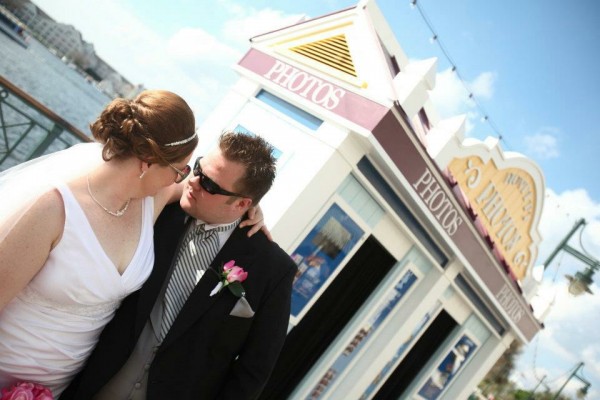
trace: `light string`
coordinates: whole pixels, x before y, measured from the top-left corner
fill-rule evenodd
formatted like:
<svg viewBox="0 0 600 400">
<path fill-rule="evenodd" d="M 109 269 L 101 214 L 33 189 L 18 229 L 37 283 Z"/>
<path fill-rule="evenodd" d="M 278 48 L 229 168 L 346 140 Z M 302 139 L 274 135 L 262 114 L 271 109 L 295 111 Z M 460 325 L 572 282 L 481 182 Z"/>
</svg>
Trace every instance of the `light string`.
<svg viewBox="0 0 600 400">
<path fill-rule="evenodd" d="M 471 90 L 469 86 L 459 71 L 456 63 L 451 56 L 449 52 L 439 36 L 431 21 L 427 16 L 423 8 L 417 0 L 411 0 L 411 6 L 417 9 L 421 17 L 428 28 L 432 35 L 430 39 L 432 43 L 436 43 L 451 67 L 451 71 L 455 74 L 468 94 L 468 98 L 475 106 L 483 116 L 482 118 L 483 122 L 487 122 L 490 127 L 495 133 L 498 139 L 504 142 L 507 147 L 509 147 L 507 142 L 487 112 L 483 107 Z M 538 374 L 537 363 L 538 347 L 540 338 L 538 334 L 535 340 L 532 358 L 532 367 L 534 378 L 539 382 L 543 381 Z M 560 268 L 563 254 L 561 254 L 561 257 L 555 265 L 554 275 L 551 282 L 555 282 Z M 561 376 L 546 381 L 546 385 L 550 384 L 561 378 Z M 555 292 L 549 306 L 552 307 L 558 294 Z"/>
<path fill-rule="evenodd" d="M 472 102 L 476 109 L 483 115 L 481 119 L 488 124 L 498 139 L 502 142 L 507 150 L 515 150 L 501 133 L 497 126 L 478 99 L 471 90 L 467 82 L 460 73 L 456 63 L 445 46 L 433 24 L 420 3 L 419 0 L 410 0 L 411 7 L 416 9 L 432 35 L 430 39 L 432 43 L 435 42 L 446 59 L 451 66 L 451 70 L 456 76 L 468 94 L 468 100 Z M 562 209 L 560 210 L 564 215 L 565 217 L 571 220 L 570 214 Z M 560 204 L 558 204 L 556 208 L 560 208 Z M 546 194 L 546 198 L 548 198 L 549 194 Z"/>
<path fill-rule="evenodd" d="M 412 7 L 417 9 L 424 22 L 432 34 L 430 41 L 437 44 L 440 50 L 450 65 L 452 71 L 457 77 L 468 94 L 468 98 L 479 111 L 483 115 L 482 122 L 486 122 L 496 135 L 499 140 L 503 142 L 509 150 L 511 147 L 485 109 L 475 95 L 459 71 L 456 63 L 453 59 L 430 20 L 427 16 L 423 8 L 417 0 L 411 0 L 410 3 Z M 538 382 L 542 383 L 537 366 L 538 348 L 540 337 L 539 334 L 535 339 L 532 359 L 533 375 Z M 556 385 L 558 381 L 564 379 L 570 371 L 566 371 L 552 379 L 545 379 L 544 385 L 548 387 Z M 564 251 L 556 264 L 551 282 L 555 284 L 562 262 Z M 584 254 L 590 256 L 590 254 L 583 245 L 582 235 L 584 228 L 579 231 L 579 244 Z M 572 219 L 570 213 L 562 208 L 560 202 L 557 201 L 557 211 L 560 210 L 567 219 Z M 559 289 L 556 287 L 548 307 L 553 308 Z M 546 193 L 546 199 L 550 195 Z"/>
<path fill-rule="evenodd" d="M 459 71 L 457 66 L 433 25 L 431 21 L 427 16 L 423 8 L 417 0 L 411 0 L 410 5 L 418 10 L 418 12 L 432 34 L 430 40 L 437 44 L 444 56 L 451 66 L 451 70 L 457 77 L 468 94 L 468 98 L 480 112 L 483 115 L 481 119 L 486 122 L 496 135 L 498 139 L 504 143 L 509 150 L 511 147 L 506 140 L 488 113 L 474 94 L 464 78 Z"/>
</svg>

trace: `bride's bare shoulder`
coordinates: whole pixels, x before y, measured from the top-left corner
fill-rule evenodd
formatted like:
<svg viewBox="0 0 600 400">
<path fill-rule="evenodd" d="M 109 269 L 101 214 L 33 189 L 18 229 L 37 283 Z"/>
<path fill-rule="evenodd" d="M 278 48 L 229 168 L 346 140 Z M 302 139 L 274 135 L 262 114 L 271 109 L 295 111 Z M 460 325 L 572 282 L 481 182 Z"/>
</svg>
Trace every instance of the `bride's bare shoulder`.
<svg viewBox="0 0 600 400">
<path fill-rule="evenodd" d="M 65 216 L 63 197 L 57 189 L 50 189 L 39 196 L 24 213 L 22 217 L 22 223 L 27 226 L 34 226 L 45 229 L 52 236 L 56 238 L 61 234 L 64 226 Z"/>
</svg>

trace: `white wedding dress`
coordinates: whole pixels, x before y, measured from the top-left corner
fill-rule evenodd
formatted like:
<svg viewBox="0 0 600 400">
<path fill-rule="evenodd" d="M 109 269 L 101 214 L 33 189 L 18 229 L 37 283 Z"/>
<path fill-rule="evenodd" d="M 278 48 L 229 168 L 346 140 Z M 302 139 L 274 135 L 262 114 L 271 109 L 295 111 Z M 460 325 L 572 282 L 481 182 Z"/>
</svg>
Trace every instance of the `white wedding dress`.
<svg viewBox="0 0 600 400">
<path fill-rule="evenodd" d="M 143 200 L 142 228 L 138 246 L 130 263 L 121 276 L 99 243 L 84 213 L 67 185 L 57 185 L 65 205 L 65 223 L 63 235 L 58 245 L 52 250 L 44 267 L 34 278 L 0 313 L 0 388 L 22 380 L 40 383 L 51 389 L 55 398 L 63 391 L 74 376 L 83 366 L 94 347 L 103 328 L 112 318 L 122 299 L 132 292 L 140 288 L 151 272 L 154 260 L 153 237 L 153 198 L 149 197 Z"/>
</svg>

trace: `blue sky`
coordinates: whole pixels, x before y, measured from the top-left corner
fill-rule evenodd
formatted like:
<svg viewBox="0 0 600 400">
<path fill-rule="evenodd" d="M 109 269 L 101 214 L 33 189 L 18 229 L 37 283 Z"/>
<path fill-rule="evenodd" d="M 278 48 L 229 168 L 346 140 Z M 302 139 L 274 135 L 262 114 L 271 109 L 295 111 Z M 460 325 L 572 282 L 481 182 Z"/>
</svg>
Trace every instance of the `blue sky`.
<svg viewBox="0 0 600 400">
<path fill-rule="evenodd" d="M 593 0 L 533 0 L 527 1 L 419 0 L 419 4 L 438 36 L 439 43 L 430 43 L 432 33 L 417 9 L 410 6 L 409 1 L 377 0 L 378 4 L 408 57 L 412 59 L 439 57 L 437 85 L 432 96 L 443 118 L 465 113 L 468 117 L 468 135 L 481 139 L 501 133 L 503 150 L 520 152 L 540 164 L 546 180 L 546 198 L 540 230 L 544 240 L 540 248 L 538 264 L 542 262 L 579 217 L 588 221 L 581 237 L 582 249 L 600 259 L 600 184 L 595 176 L 600 167 L 596 153 L 600 148 L 600 135 L 593 116 L 598 114 L 600 86 L 597 69 L 600 58 L 600 3 Z M 251 2 L 177 0 L 36 0 L 36 4 L 58 21 L 71 24 L 81 31 L 85 40 L 94 44 L 97 53 L 133 83 L 143 83 L 146 87 L 170 89 L 180 94 L 190 102 L 200 120 L 208 114 L 236 79 L 231 67 L 247 49 L 249 37 L 296 22 L 303 16 L 315 17 L 356 5 L 355 1 L 338 0 L 308 1 L 255 0 Z M 600 291 L 596 282 L 592 288 L 597 294 L 575 298 L 567 295 L 565 275 L 583 269 L 584 265 L 562 252 L 545 271 L 539 304 L 555 299 L 545 322 L 546 329 L 535 338 L 519 361 L 519 371 L 513 376 L 526 388 L 532 388 L 543 375 L 551 388 L 557 389 L 580 360 L 586 363 L 581 374 L 593 384 L 588 398 L 600 398 L 600 341 L 596 338 L 600 325 Z M 463 82 L 448 69 L 452 66 L 439 47 L 440 42 L 451 57 Z M 469 102 L 465 83 L 481 108 Z M 566 391 L 582 386 L 577 380 L 572 380 Z M 581 249 L 578 235 L 570 243 Z M 492 124 L 482 122 L 484 109 Z"/>
</svg>

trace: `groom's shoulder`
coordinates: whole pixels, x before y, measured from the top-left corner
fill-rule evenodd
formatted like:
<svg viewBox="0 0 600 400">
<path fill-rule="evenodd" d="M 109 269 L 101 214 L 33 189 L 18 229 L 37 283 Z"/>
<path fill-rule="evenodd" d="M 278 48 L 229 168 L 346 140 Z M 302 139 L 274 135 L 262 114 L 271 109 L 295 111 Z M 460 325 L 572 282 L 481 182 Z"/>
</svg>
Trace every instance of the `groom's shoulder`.
<svg viewBox="0 0 600 400">
<path fill-rule="evenodd" d="M 154 227 L 155 231 L 168 228 L 174 226 L 179 226 L 184 224 L 185 220 L 186 214 L 181 207 L 178 202 L 176 202 L 166 206 L 162 211 L 156 221 Z"/>
<path fill-rule="evenodd" d="M 297 266 L 286 251 L 280 247 L 278 243 L 269 239 L 261 230 L 247 239 L 252 243 L 252 247 L 258 252 L 260 257 L 263 257 L 273 262 L 286 270 L 291 269 L 296 270 Z"/>
</svg>

